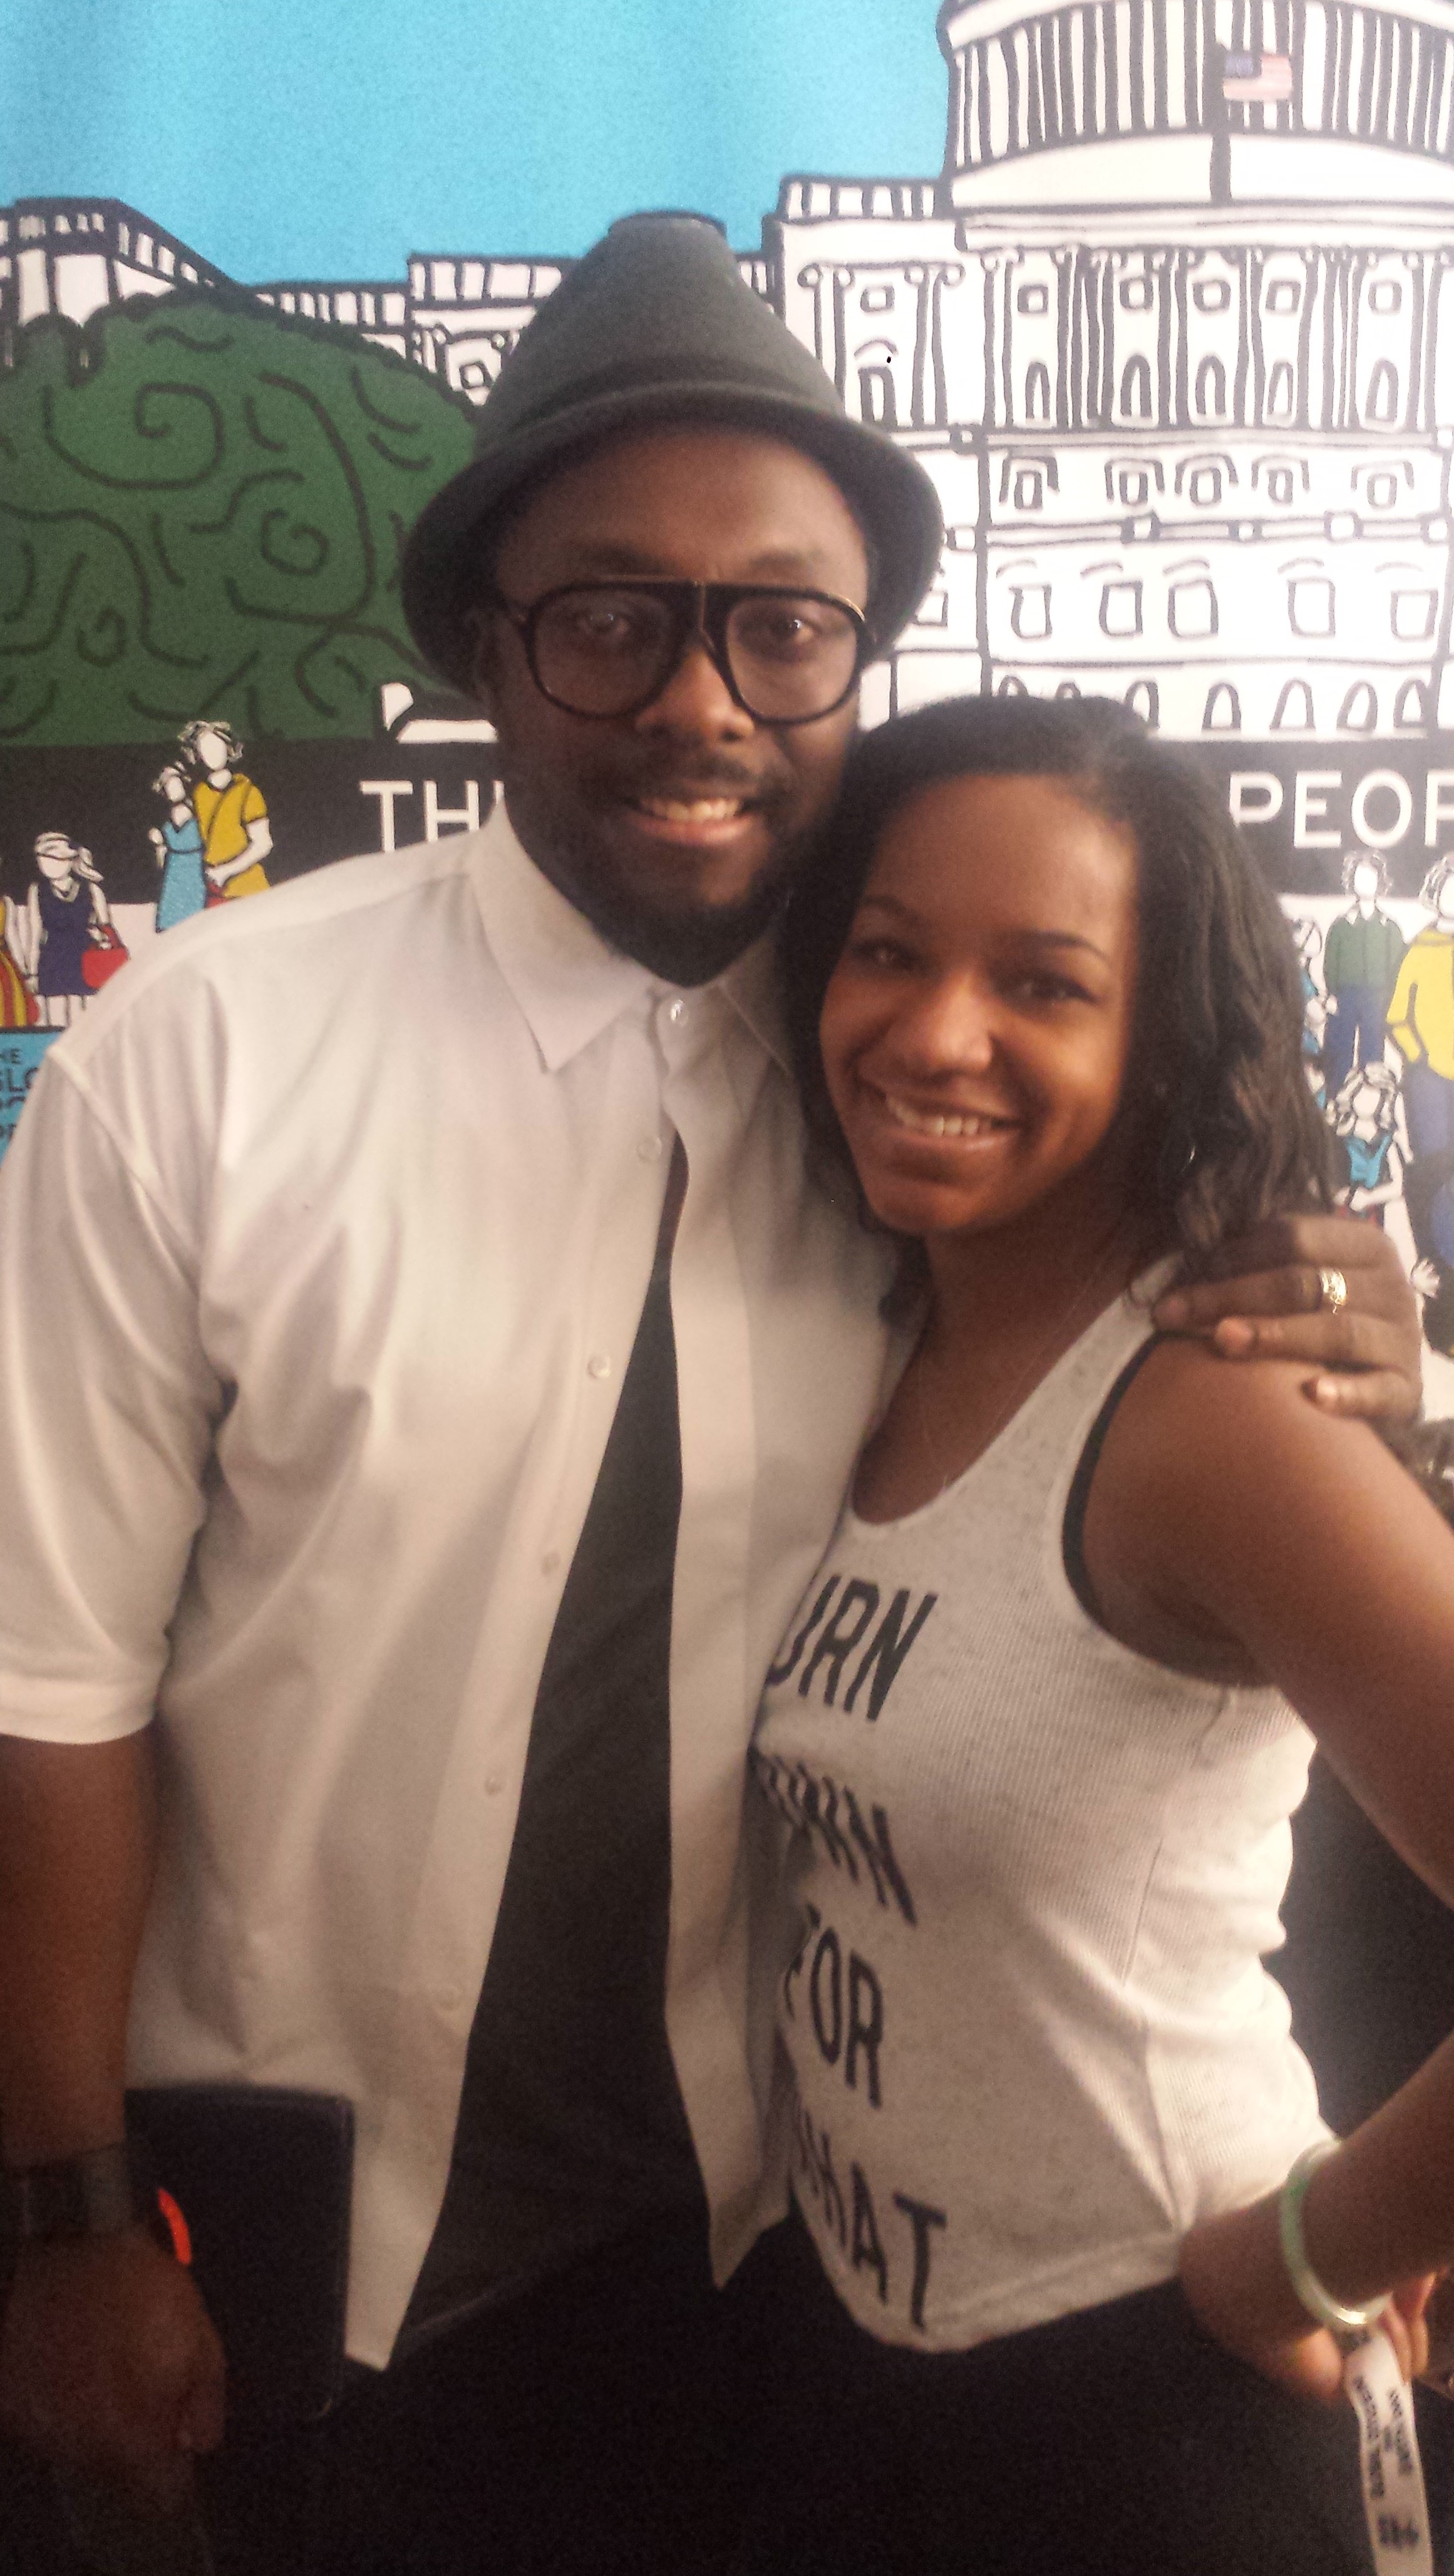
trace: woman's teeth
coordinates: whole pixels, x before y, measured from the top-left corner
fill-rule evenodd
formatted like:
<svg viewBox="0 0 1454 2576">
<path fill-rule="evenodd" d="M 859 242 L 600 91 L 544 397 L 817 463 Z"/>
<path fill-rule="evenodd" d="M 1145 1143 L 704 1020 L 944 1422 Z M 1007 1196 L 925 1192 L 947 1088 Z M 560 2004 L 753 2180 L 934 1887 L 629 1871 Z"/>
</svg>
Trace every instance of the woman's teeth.
<svg viewBox="0 0 1454 2576">
<path fill-rule="evenodd" d="M 909 1103 L 888 1093 L 879 1093 L 879 1097 L 895 1122 L 915 1133 L 938 1138 L 972 1138 L 991 1134 L 1009 1126 L 1012 1122 L 983 1114 L 963 1113 L 926 1113 L 913 1108 Z"/>
</svg>

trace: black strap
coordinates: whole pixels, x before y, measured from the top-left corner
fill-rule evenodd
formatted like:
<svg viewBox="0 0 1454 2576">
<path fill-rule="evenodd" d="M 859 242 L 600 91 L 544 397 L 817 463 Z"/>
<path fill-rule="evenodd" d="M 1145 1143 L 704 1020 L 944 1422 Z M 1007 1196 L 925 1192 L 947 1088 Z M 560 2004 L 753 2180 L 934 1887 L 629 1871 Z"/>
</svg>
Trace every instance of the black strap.
<svg viewBox="0 0 1454 2576">
<path fill-rule="evenodd" d="M 1153 1333 L 1139 1346 L 1117 1376 L 1104 1401 L 1087 1436 L 1068 1493 L 1062 1532 L 1062 1557 L 1067 1580 L 1085 1612 L 1098 1626 L 1106 1627 L 1088 1572 L 1084 1555 L 1084 1524 L 1092 1483 L 1109 1427 L 1123 1398 L 1149 1356 L 1167 1336 Z"/>
</svg>

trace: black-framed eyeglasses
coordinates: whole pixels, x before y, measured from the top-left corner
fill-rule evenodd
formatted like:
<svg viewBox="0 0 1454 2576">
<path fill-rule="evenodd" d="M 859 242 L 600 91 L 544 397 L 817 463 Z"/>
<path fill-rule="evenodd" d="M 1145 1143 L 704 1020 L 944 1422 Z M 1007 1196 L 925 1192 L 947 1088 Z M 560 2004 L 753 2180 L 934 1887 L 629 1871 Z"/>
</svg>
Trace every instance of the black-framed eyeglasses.
<svg viewBox="0 0 1454 2576">
<path fill-rule="evenodd" d="M 849 602 L 823 592 L 785 587 L 627 577 L 558 587 L 523 607 L 497 594 L 493 602 L 515 625 L 534 683 L 554 706 L 582 718 L 620 719 L 641 713 L 667 687 L 692 643 L 699 639 L 735 703 L 757 721 L 781 727 L 813 722 L 834 712 L 848 700 L 875 644 L 865 616 Z"/>
</svg>

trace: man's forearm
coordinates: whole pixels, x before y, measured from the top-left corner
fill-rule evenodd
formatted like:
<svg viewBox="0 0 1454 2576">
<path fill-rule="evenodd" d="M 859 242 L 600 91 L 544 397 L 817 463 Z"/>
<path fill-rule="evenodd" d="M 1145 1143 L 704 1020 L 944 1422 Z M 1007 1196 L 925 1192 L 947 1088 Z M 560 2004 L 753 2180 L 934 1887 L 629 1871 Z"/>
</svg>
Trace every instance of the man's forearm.
<svg viewBox="0 0 1454 2576">
<path fill-rule="evenodd" d="M 16 2167 L 51 2161 L 116 2141 L 122 2136 L 125 2038 L 133 1972 L 151 1882 L 154 1834 L 153 1744 L 151 1728 L 116 1741 L 85 1747 L 0 1737 L 0 2142 L 5 2165 Z"/>
</svg>

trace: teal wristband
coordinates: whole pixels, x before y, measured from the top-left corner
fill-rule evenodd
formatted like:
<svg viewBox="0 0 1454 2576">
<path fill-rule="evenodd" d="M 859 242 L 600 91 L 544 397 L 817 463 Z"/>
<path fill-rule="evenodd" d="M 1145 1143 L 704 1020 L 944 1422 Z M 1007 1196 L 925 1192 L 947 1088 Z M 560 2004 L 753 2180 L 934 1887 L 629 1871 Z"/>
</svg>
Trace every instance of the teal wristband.
<svg viewBox="0 0 1454 2576">
<path fill-rule="evenodd" d="M 1386 2292 L 1362 2308 L 1347 2307 L 1333 2298 L 1313 2272 L 1306 2250 L 1303 2227 L 1303 2201 L 1314 2173 L 1337 2149 L 1337 2140 L 1324 2140 L 1303 2151 L 1290 2170 L 1279 2195 L 1278 2216 L 1281 2249 L 1291 2284 L 1302 2305 L 1317 2323 L 1336 2332 L 1359 2333 L 1368 2330 L 1387 2305 Z"/>
</svg>

